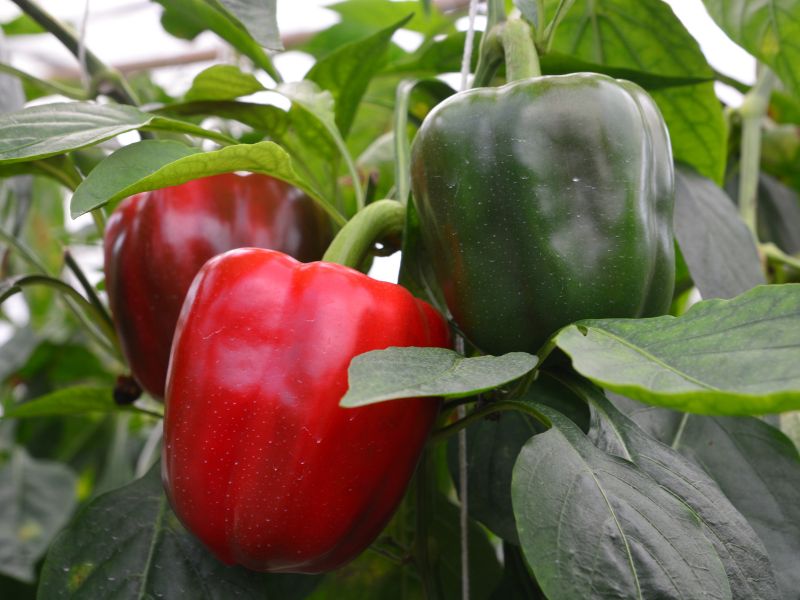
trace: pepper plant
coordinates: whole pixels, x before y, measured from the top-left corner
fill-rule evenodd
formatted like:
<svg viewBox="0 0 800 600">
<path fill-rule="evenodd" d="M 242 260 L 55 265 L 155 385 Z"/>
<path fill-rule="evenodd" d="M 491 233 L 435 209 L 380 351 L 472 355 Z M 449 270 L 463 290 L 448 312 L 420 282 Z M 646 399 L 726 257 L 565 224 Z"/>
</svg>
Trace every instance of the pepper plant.
<svg viewBox="0 0 800 600">
<path fill-rule="evenodd" d="M 4 35 L 53 35 L 81 61 L 81 81 L 48 81 L 0 63 L 0 299 L 26 307 L 27 320 L 2 312 L 7 338 L 0 352 L 0 598 L 58 598 L 642 598 L 797 599 L 800 588 L 800 127 L 800 0 L 703 0 L 716 24 L 759 62 L 752 87 L 716 72 L 668 5 L 660 0 L 528 0 L 451 3 L 344 0 L 330 7 L 341 21 L 293 47 L 315 58 L 302 82 L 285 82 L 272 60 L 283 51 L 275 0 L 161 0 L 164 30 L 183 38 L 211 30 L 236 52 L 235 64 L 214 64 L 179 91 L 158 88 L 148 73 L 126 78 L 33 1 L 15 0 L 21 15 L 3 26 Z M 380 257 L 402 252 L 398 284 L 378 282 L 365 275 Z M 715 95 L 715 82 L 743 93 L 741 106 L 727 106 Z M 411 51 L 393 41 L 398 30 L 416 31 L 422 43 Z M 475 9 L 485 11 L 485 24 L 475 31 Z"/>
</svg>

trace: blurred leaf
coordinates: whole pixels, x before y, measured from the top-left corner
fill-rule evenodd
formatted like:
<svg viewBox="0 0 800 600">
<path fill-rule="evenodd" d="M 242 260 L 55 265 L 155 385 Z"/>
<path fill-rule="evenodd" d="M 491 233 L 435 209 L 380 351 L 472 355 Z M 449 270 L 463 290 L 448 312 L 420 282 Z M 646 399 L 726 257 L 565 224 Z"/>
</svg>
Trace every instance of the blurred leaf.
<svg viewBox="0 0 800 600">
<path fill-rule="evenodd" d="M 23 418 L 62 415 L 79 415 L 91 412 L 116 412 L 122 409 L 114 401 L 112 387 L 76 386 L 63 388 L 22 404 L 6 405 L 2 417 L 7 418 Z"/>
<path fill-rule="evenodd" d="M 735 206 L 722 189 L 709 180 L 688 169 L 679 167 L 676 172 L 675 209 L 674 218 L 675 235 L 679 243 L 693 280 L 704 299 L 717 298 L 732 298 L 758 285 L 766 283 L 752 234 L 741 219 Z"/>
<path fill-rule="evenodd" d="M 241 96 L 245 96 L 266 89 L 252 74 L 246 73 L 234 65 L 215 65 L 200 72 L 194 79 L 191 87 L 184 96 L 187 101 L 211 100 L 232 100 Z"/>
<path fill-rule="evenodd" d="M 580 321 L 561 330 L 555 337 L 557 345 L 569 355 L 576 370 L 602 387 L 651 404 L 705 414 L 760 414 L 800 408 L 800 295 L 800 284 L 760 286 L 732 300 L 708 300 L 697 303 L 680 317 L 665 316 L 647 319 L 609 319 Z"/>
<path fill-rule="evenodd" d="M 448 16 L 444 15 L 434 6 L 429 15 L 420 10 L 417 0 L 394 1 L 388 0 L 347 0 L 326 6 L 329 10 L 336 11 L 341 17 L 343 23 L 351 22 L 375 28 L 383 28 L 404 18 L 410 14 L 414 13 L 413 17 L 403 28 L 428 36 L 444 32 L 453 27 L 453 21 Z"/>
<path fill-rule="evenodd" d="M 726 574 L 712 545 L 705 537 L 695 514 L 682 502 L 633 464 L 595 448 L 575 424 L 549 407 L 536 406 L 552 423 L 551 429 L 534 437 L 523 447 L 514 467 L 512 486 L 513 505 L 522 549 L 546 597 L 552 600 L 572 600 L 578 598 L 732 598 Z"/>
<path fill-rule="evenodd" d="M 702 0 L 711 16 L 730 38 L 761 61 L 772 67 L 787 87 L 796 95 L 800 95 L 800 4 L 793 0 L 743 0 L 733 3 L 728 0 Z"/>
<path fill-rule="evenodd" d="M 452 32 L 442 37 L 438 36 L 427 40 L 414 52 L 403 58 L 392 62 L 383 69 L 383 73 L 402 73 L 416 77 L 425 74 L 436 75 L 449 72 L 460 72 L 462 57 L 464 50 L 466 32 Z M 478 57 L 482 32 L 476 31 L 474 40 L 471 65 L 476 65 Z"/>
<path fill-rule="evenodd" d="M 245 27 L 260 45 L 270 50 L 277 51 L 283 50 L 283 46 L 278 29 L 277 18 L 277 0 L 219 0 Z"/>
<path fill-rule="evenodd" d="M 744 516 L 756 531 L 768 551 L 783 597 L 792 599 L 800 588 L 800 572 L 797 568 L 797 558 L 800 554 L 800 503 L 797 498 L 800 487 L 800 456 L 790 440 L 775 428 L 756 418 L 710 417 L 684 414 L 645 405 L 615 395 L 614 402 L 646 431 L 661 441 L 677 450 L 698 464 L 714 479 L 728 499 Z"/>
<path fill-rule="evenodd" d="M 552 51 L 591 63 L 665 77 L 688 78 L 712 78 L 713 74 L 698 45 L 665 2 L 658 0 L 605 0 L 601 3 L 585 0 L 577 0 L 564 17 L 553 38 Z M 721 106 L 710 81 L 706 83 L 650 90 L 668 125 L 675 159 L 690 164 L 701 174 L 721 184 L 725 167 L 727 134 Z M 547 22 L 551 19 L 558 2 L 554 0 L 545 0 Z M 659 35 L 652 35 L 655 28 Z"/>
<path fill-rule="evenodd" d="M 0 383 L 2 383 L 11 375 L 24 366 L 29 357 L 37 346 L 38 340 L 32 329 L 28 327 L 24 327 L 15 330 L 12 335 L 0 348 Z"/>
<path fill-rule="evenodd" d="M 770 103 L 769 114 L 777 123 L 791 123 L 796 125 L 800 125 L 800 100 L 794 96 L 779 90 L 773 90 Z"/>
<path fill-rule="evenodd" d="M 769 241 L 773 242 L 790 255 L 800 253 L 800 195 L 776 179 L 766 174 L 762 173 L 759 179 L 758 196 L 758 224 L 759 238 L 763 241 Z"/>
<path fill-rule="evenodd" d="M 165 8 L 161 19 L 162 25 L 167 32 L 177 37 L 193 40 L 201 31 L 210 30 L 227 42 L 234 48 L 252 60 L 259 67 L 275 78 L 275 70 L 269 57 L 259 43 L 254 40 L 242 24 L 237 20 L 215 0 L 155 0 Z"/>
<path fill-rule="evenodd" d="M 709 75 L 700 75 L 687 73 L 682 75 L 665 75 L 633 68 L 619 67 L 606 64 L 589 62 L 575 57 L 555 52 L 549 52 L 541 57 L 541 67 L 543 74 L 565 74 L 577 72 L 597 72 L 616 78 L 631 81 L 648 90 L 652 90 L 698 84 L 713 81 L 713 77 Z"/>
<path fill-rule="evenodd" d="M 32 88 L 37 91 L 37 97 L 48 95 L 60 95 L 71 99 L 80 100 L 88 100 L 88 95 L 83 89 L 67 84 L 62 84 L 56 81 L 49 81 L 43 80 L 6 64 L 0 64 L 0 72 L 4 73 L 0 77 L 0 81 L 4 82 L 13 77 L 18 79 L 18 83 L 25 83 L 28 87 L 28 91 Z M 32 99 L 28 92 L 28 100 Z M 9 83 L 4 83 L 4 85 L 9 85 Z"/>
<path fill-rule="evenodd" d="M 410 20 L 411 15 L 407 15 L 392 25 L 364 39 L 344 45 L 317 62 L 306 75 L 306 79 L 315 82 L 322 88 L 331 92 L 335 101 L 336 123 L 340 132 L 346 137 L 350 129 L 357 109 L 363 95 L 371 79 L 383 66 L 385 54 L 393 34 Z"/>
<path fill-rule="evenodd" d="M 431 558 L 442 598 L 461 598 L 461 531 L 459 523 L 459 508 L 448 500 L 441 494 L 437 494 L 432 508 L 433 512 L 430 533 L 434 547 Z M 469 562 L 470 582 L 469 597 L 474 600 L 488 599 L 491 593 L 500 580 L 502 573 L 495 551 L 484 531 L 471 519 L 468 523 Z"/>
<path fill-rule="evenodd" d="M 39 594 L 40 600 L 62 597 L 64 593 L 91 598 L 117 598 L 148 597 L 156 598 L 259 599 L 274 594 L 276 598 L 299 599 L 307 595 L 318 581 L 314 576 L 261 574 L 238 567 L 225 566 L 210 554 L 201 543 L 184 529 L 169 508 L 162 487 L 159 464 L 142 478 L 124 487 L 99 497 L 83 510 L 58 537 L 49 550 L 42 572 Z"/>
<path fill-rule="evenodd" d="M 10 21 L 2 24 L 2 31 L 7 35 L 29 35 L 42 33 L 46 33 L 46 30 L 37 23 L 29 16 L 26 14 L 21 14 Z"/>
<path fill-rule="evenodd" d="M 22 447 L 15 447 L 8 456 L 0 457 L 0 572 L 23 581 L 34 582 L 34 566 L 46 550 L 52 539 L 70 517 L 76 503 L 75 491 L 76 477 L 67 467 L 60 463 L 32 459 Z"/>
<path fill-rule="evenodd" d="M 0 164 L 47 157 L 92 145 L 129 131 L 142 128 L 163 129 L 218 139 L 225 137 L 191 124 L 146 113 L 130 106 L 113 104 L 98 104 L 90 102 L 74 102 L 70 103 L 56 103 L 31 107 L 12 113 L 0 116 Z"/>
<path fill-rule="evenodd" d="M 386 349 L 367 352 L 353 358 L 348 371 L 349 389 L 340 402 L 340 406 L 352 408 L 389 400 L 417 397 L 461 397 L 476 394 L 513 381 L 529 373 L 537 364 L 537 357 L 522 352 L 510 353 L 499 357 L 487 356 L 468 358 L 446 348 L 391 347 Z"/>
</svg>

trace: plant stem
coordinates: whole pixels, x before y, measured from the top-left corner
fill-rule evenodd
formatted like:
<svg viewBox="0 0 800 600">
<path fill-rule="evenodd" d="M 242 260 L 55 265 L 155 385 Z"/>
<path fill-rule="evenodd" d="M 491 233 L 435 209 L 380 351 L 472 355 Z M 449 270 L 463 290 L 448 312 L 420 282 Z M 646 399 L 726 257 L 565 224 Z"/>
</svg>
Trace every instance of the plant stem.
<svg viewBox="0 0 800 600">
<path fill-rule="evenodd" d="M 745 97 L 742 105 L 739 110 L 742 120 L 742 137 L 740 167 L 739 200 L 740 213 L 743 220 L 757 241 L 757 189 L 760 163 L 761 143 L 761 127 L 768 108 L 771 92 L 777 81 L 774 72 L 763 66 L 755 85 Z"/>
<path fill-rule="evenodd" d="M 479 59 L 472 87 L 484 87 L 489 85 L 495 73 L 504 59 L 506 64 L 506 78 L 508 82 L 540 76 L 541 72 L 538 56 L 533 40 L 530 26 L 524 21 L 518 18 L 513 18 L 497 25 L 483 36 L 480 51 Z"/>
<path fill-rule="evenodd" d="M 504 24 L 501 36 L 506 66 L 506 78 L 508 82 L 541 76 L 541 72 L 538 55 L 534 45 L 530 26 L 524 21 L 520 19 L 511 19 Z"/>
<path fill-rule="evenodd" d="M 77 59 L 82 61 L 96 89 L 122 103 L 137 106 L 139 102 L 134 93 L 120 73 L 114 69 L 104 64 L 94 53 L 87 49 L 81 50 L 81 45 L 78 35 L 43 9 L 33 0 L 12 0 L 16 5 L 41 26 L 55 36 Z"/>
<path fill-rule="evenodd" d="M 114 327 L 112 319 L 105 307 L 100 300 L 96 292 L 83 271 L 75 260 L 70 251 L 68 249 L 64 251 L 64 259 L 66 265 L 78 280 L 87 296 L 89 301 L 97 310 L 98 314 L 102 315 L 103 320 L 112 331 Z"/>
<path fill-rule="evenodd" d="M 371 204 L 360 211 L 339 231 L 323 257 L 323 261 L 336 263 L 355 268 L 359 266 L 367 256 L 369 250 L 375 242 L 390 234 L 402 234 L 405 218 L 405 207 L 400 203 L 394 200 L 383 199 Z"/>
<path fill-rule="evenodd" d="M 546 427 L 549 428 L 551 424 L 550 420 L 529 403 L 520 401 L 508 400 L 493 402 L 475 410 L 465 417 L 449 425 L 434 432 L 430 439 L 433 444 L 444 440 L 475 422 L 480 421 L 492 413 L 514 410 L 523 412 L 532 416 Z"/>
</svg>

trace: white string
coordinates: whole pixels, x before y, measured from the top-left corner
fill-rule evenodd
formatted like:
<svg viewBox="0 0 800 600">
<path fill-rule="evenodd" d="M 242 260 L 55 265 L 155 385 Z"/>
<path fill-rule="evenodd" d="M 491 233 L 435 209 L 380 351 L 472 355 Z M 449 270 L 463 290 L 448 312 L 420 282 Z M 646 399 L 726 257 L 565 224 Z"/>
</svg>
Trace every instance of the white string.
<svg viewBox="0 0 800 600">
<path fill-rule="evenodd" d="M 471 68 L 471 61 L 473 50 L 475 31 L 475 22 L 477 11 L 477 0 L 470 0 L 468 22 L 468 28 L 466 34 L 464 50 L 462 57 L 460 91 L 467 89 L 467 83 Z"/>
<path fill-rule="evenodd" d="M 79 32 L 78 47 L 78 59 L 80 67 L 80 76 L 84 87 L 88 89 L 90 83 L 86 60 L 86 45 L 85 41 L 87 28 L 87 24 L 89 16 L 89 0 L 85 0 L 84 9 Z"/>
<path fill-rule="evenodd" d="M 458 455 L 460 514 L 459 512 L 460 531 L 461 559 L 461 580 L 462 600 L 469 600 L 470 595 L 468 519 L 468 485 L 467 462 L 467 444 L 466 429 L 461 429 L 458 434 Z M 467 87 L 470 72 L 475 33 L 475 22 L 478 0 L 470 0 L 469 9 L 469 19 L 462 59 L 460 88 L 463 92 Z M 457 350 L 460 354 L 464 354 L 464 347 L 463 338 L 457 337 Z M 466 415 L 465 407 L 461 404 L 457 409 L 457 417 L 462 420 Z"/>
</svg>

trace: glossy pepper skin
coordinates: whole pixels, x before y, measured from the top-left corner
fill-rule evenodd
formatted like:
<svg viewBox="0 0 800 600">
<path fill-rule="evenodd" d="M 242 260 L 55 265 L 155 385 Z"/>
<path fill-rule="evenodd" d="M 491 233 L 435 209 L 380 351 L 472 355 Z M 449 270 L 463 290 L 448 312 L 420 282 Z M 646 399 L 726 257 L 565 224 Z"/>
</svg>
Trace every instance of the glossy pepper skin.
<svg viewBox="0 0 800 600">
<path fill-rule="evenodd" d="M 260 174 L 240 175 L 231 173 L 208 177 L 131 197 L 122 202 L 108 221 L 104 241 L 106 287 L 112 312 L 123 350 L 137 380 L 153 396 L 163 398 L 172 337 L 184 298 L 195 275 L 208 259 L 230 249 L 248 246 L 271 248 L 285 252 L 303 261 L 319 260 L 332 236 L 325 214 L 301 191 L 281 181 Z"/>
<path fill-rule="evenodd" d="M 664 314 L 670 305 L 674 282 L 674 254 L 672 224 L 674 175 L 670 144 L 664 122 L 653 100 L 635 84 L 587 73 L 520 80 L 498 88 L 480 88 L 457 94 L 437 106 L 425 119 L 412 147 L 412 185 L 421 221 L 422 239 L 453 319 L 476 346 L 491 355 L 520 350 L 535 353 L 557 329 L 581 318 L 640 317 Z"/>
<path fill-rule="evenodd" d="M 345 266 L 319 262 L 302 264 L 279 252 L 241 248 L 211 259 L 196 277 L 179 318 L 168 376 L 162 471 L 167 496 L 178 518 L 224 562 L 262 571 L 315 573 L 334 569 L 355 557 L 380 533 L 401 499 L 438 413 L 439 401 L 428 398 L 403 399 L 350 410 L 337 406 L 347 389 L 347 369 L 352 358 L 362 352 L 394 346 L 449 346 L 449 333 L 442 315 L 398 285 L 377 281 Z"/>
</svg>

